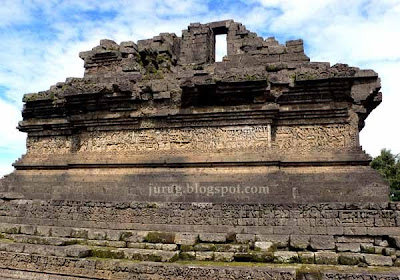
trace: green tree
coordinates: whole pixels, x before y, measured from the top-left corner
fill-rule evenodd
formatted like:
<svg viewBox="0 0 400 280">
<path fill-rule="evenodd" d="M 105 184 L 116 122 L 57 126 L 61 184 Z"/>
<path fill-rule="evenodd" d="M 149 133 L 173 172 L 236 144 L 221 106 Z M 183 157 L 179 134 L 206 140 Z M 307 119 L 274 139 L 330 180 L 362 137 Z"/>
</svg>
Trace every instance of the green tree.
<svg viewBox="0 0 400 280">
<path fill-rule="evenodd" d="M 389 182 L 390 186 L 390 192 L 391 200 L 400 201 L 400 154 L 396 155 L 392 154 L 390 150 L 382 149 L 380 155 L 374 158 L 371 162 L 371 167 L 375 169 Z"/>
</svg>

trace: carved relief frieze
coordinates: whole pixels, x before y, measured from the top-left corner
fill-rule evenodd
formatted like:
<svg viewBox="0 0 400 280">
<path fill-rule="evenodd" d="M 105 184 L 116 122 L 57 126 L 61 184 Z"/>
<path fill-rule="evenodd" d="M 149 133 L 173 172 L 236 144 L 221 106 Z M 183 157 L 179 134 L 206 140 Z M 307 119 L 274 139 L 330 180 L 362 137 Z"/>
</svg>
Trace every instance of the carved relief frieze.
<svg viewBox="0 0 400 280">
<path fill-rule="evenodd" d="M 334 149 L 352 148 L 357 146 L 358 131 L 348 124 L 343 124 L 343 125 L 295 126 L 288 126 L 276 127 L 273 132 L 274 137 L 273 146 L 280 150 L 286 150 L 291 149 L 299 151 Z"/>
<path fill-rule="evenodd" d="M 270 141 L 270 126 L 259 126 L 221 127 L 192 128 L 174 129 L 176 128 L 162 129 L 153 129 L 122 131 L 94 132 L 81 134 L 80 146 L 77 152 L 123 152 L 127 151 L 136 153 L 159 152 L 172 153 L 179 152 L 213 152 L 243 150 L 257 150 L 268 149 Z"/>
<path fill-rule="evenodd" d="M 169 153 L 214 153 L 236 151 L 250 151 L 257 152 L 274 150 L 284 152 L 289 150 L 304 151 L 342 149 L 357 147 L 358 131 L 348 124 L 343 125 L 309 126 L 282 126 L 271 129 L 270 125 L 212 127 L 188 128 L 144 129 L 137 130 L 103 131 L 84 132 L 74 136 L 73 141 L 71 136 L 29 137 L 27 142 L 28 154 L 55 154 L 80 153 L 124 153 L 141 154 L 150 152 Z"/>
<path fill-rule="evenodd" d="M 66 154 L 70 153 L 71 149 L 71 137 L 67 136 L 48 136 L 44 137 L 27 137 L 27 153 L 30 154 L 38 155 L 59 154 Z"/>
</svg>

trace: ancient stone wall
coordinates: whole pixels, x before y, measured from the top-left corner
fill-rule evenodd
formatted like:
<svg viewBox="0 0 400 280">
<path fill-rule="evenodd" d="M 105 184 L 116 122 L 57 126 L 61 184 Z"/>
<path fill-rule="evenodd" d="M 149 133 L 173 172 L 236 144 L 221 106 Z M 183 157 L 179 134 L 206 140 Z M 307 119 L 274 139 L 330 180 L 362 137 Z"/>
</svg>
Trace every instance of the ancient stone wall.
<svg viewBox="0 0 400 280">
<path fill-rule="evenodd" d="M 303 40 L 291 40 L 282 45 L 273 38 L 264 39 L 237 22 L 228 20 L 203 24 L 190 24 L 180 37 L 172 33 L 163 33 L 150 39 L 117 43 L 106 39 L 91 50 L 80 53 L 85 69 L 84 78 L 69 78 L 45 91 L 25 95 L 20 130 L 27 133 L 27 153 L 14 163 L 16 171 L 0 180 L 0 277 L 15 279 L 277 279 L 398 279 L 400 262 L 400 207 L 398 203 L 388 203 L 388 185 L 377 172 L 369 167 L 370 158 L 359 145 L 359 134 L 369 113 L 381 102 L 380 83 L 377 73 L 342 64 L 331 65 L 326 62 L 311 62 L 304 52 Z M 227 34 L 227 54 L 221 62 L 215 62 L 215 36 Z"/>
<path fill-rule="evenodd" d="M 114 276 L 115 271 L 109 268 L 99 274 L 93 273 L 112 259 L 125 260 L 124 264 L 129 265 L 128 260 L 149 260 L 159 262 L 196 261 L 213 261 L 217 263 L 241 263 L 244 270 L 247 262 L 311 265 L 294 268 L 292 277 L 308 271 L 325 275 L 326 279 L 347 273 L 354 274 L 349 268 L 335 268 L 336 272 L 327 271 L 312 265 L 373 266 L 399 266 L 400 234 L 399 220 L 400 208 L 399 203 L 379 203 L 351 204 L 342 203 L 285 205 L 269 204 L 222 204 L 200 203 L 196 204 L 172 203 L 125 203 L 55 200 L 0 200 L 0 231 L 3 239 L 0 243 L 0 258 L 3 269 L 8 266 L 35 271 L 38 266 L 60 274 L 106 277 Z M 159 265 L 152 268 L 161 280 L 166 276 L 161 270 L 166 266 Z M 193 269 L 188 270 L 184 267 L 175 267 L 180 271 L 168 273 L 196 273 Z M 370 275 L 367 270 L 360 274 L 361 279 Z M 103 259 L 96 260 L 84 259 L 89 256 L 99 257 Z M 75 270 L 75 263 L 81 263 L 81 271 Z M 223 273 L 223 268 L 215 268 L 215 273 Z M 280 268 L 275 270 L 280 276 L 285 271 Z M 28 254 L 38 254 L 42 256 L 27 258 Z M 131 273 L 143 274 L 136 267 Z M 254 277 L 263 272 L 254 271 Z M 71 264 L 64 267 L 65 262 Z"/>
</svg>

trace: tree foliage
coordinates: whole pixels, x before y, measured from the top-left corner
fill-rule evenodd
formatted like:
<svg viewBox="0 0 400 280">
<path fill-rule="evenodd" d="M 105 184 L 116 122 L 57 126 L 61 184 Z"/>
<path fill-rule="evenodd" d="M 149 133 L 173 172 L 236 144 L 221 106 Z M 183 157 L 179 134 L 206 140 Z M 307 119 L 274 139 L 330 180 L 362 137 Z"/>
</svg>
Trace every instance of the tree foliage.
<svg viewBox="0 0 400 280">
<path fill-rule="evenodd" d="M 400 154 L 396 155 L 392 154 L 390 150 L 382 149 L 381 154 L 373 159 L 371 163 L 371 167 L 375 169 L 387 180 L 390 185 L 390 195 L 392 200 L 396 201 L 400 201 Z"/>
</svg>

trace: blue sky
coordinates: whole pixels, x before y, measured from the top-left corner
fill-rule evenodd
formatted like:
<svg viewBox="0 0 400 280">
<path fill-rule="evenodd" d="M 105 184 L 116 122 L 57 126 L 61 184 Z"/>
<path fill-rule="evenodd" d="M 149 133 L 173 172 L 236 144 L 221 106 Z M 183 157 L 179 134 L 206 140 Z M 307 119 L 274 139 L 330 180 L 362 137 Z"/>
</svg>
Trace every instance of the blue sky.
<svg viewBox="0 0 400 280">
<path fill-rule="evenodd" d="M 25 152 L 25 135 L 15 129 L 21 117 L 22 99 L 23 94 L 45 90 L 57 82 L 63 81 L 68 77 L 83 77 L 83 61 L 77 56 L 80 51 L 89 50 L 98 44 L 100 39 L 109 38 L 117 42 L 150 38 L 162 32 L 174 32 L 178 35 L 192 22 L 207 22 L 226 19 L 232 19 L 243 23 L 249 29 L 264 37 L 274 36 L 282 43 L 289 39 L 301 38 L 305 41 L 306 51 L 313 61 L 329 61 L 332 65 L 339 62 L 377 71 L 382 79 L 383 102 L 367 119 L 366 126 L 361 133 L 361 144 L 368 153 L 374 156 L 383 148 L 388 148 L 396 153 L 400 153 L 400 111 L 400 97 L 398 79 L 400 72 L 400 0 L 326 0 L 322 1 L 308 0 L 247 0 L 225 1 L 189 0 L 185 1 L 171 0 L 121 1 L 95 0 L 0 0 L 0 105 L 0 176 L 12 171 L 11 164 Z"/>
</svg>

